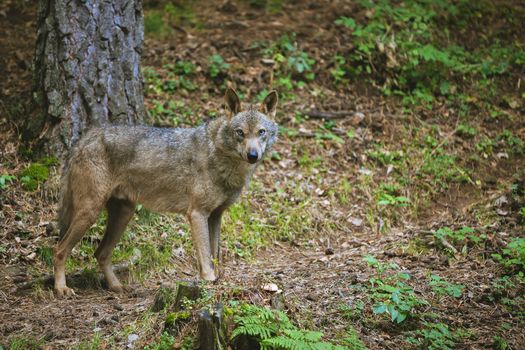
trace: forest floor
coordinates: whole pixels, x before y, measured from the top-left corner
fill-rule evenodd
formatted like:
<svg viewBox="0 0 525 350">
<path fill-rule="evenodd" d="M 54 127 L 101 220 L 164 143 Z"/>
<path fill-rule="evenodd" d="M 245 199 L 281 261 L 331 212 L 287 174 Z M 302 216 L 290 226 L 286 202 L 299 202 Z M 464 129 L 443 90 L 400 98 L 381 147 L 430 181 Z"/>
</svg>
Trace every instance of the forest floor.
<svg viewBox="0 0 525 350">
<path fill-rule="evenodd" d="M 458 12 L 443 22 L 450 39 L 482 57 L 477 48 L 498 41 L 498 48 L 490 47 L 486 66 L 472 63 L 460 74 L 447 67 L 451 60 L 429 49 L 410 62 L 388 45 L 367 42 L 355 24 L 384 20 L 378 7 L 366 7 L 346 1 L 226 1 L 146 3 L 146 37 L 142 63 L 150 125 L 190 127 L 222 114 L 222 98 L 226 85 L 235 87 L 245 101 L 258 102 L 272 86 L 281 94 L 276 120 L 282 128 L 273 155 L 260 166 L 250 186 L 224 218 L 219 281 L 206 285 L 208 292 L 205 302 L 220 301 L 234 310 L 239 301 L 282 309 L 298 328 L 323 332 L 323 340 L 352 349 L 525 349 L 525 119 L 524 56 L 523 52 L 525 9 L 518 1 L 503 1 Z M 93 253 L 102 236 L 105 218 L 101 217 L 69 258 L 68 273 L 80 273 L 75 299 L 57 299 L 45 283 L 28 283 L 51 273 L 51 249 L 57 238 L 55 219 L 60 166 L 52 156 L 36 159 L 22 143 L 18 125 L 28 107 L 37 10 L 31 1 L 0 1 L 0 309 L 0 349 L 55 349 L 188 348 L 191 327 L 160 343 L 167 311 L 150 312 L 156 290 L 163 284 L 195 279 L 196 271 L 188 226 L 183 216 L 151 214 L 140 207 L 113 259 L 130 265 L 127 281 L 133 291 L 118 296 L 99 285 Z M 399 65 L 428 75 L 415 78 L 424 81 L 450 73 L 434 90 L 401 83 Z M 417 12 L 404 22 L 435 23 Z M 403 24 L 395 22 L 388 30 L 402 34 Z M 369 50 L 373 54 L 359 62 L 359 54 Z"/>
</svg>

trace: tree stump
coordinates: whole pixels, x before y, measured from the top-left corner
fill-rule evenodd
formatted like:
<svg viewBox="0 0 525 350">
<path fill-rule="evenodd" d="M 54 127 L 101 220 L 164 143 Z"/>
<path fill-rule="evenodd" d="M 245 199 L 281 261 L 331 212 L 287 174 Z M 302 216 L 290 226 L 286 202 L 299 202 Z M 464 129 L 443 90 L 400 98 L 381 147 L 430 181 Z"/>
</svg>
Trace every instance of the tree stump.
<svg viewBox="0 0 525 350">
<path fill-rule="evenodd" d="M 195 349 L 202 350 L 219 350 L 226 349 L 226 333 L 223 316 L 223 308 L 222 304 L 218 303 L 211 309 L 204 309 L 199 312 L 198 330 Z"/>
<path fill-rule="evenodd" d="M 177 291 L 174 303 L 173 302 L 172 309 L 174 311 L 179 311 L 183 309 L 183 302 L 184 298 L 194 301 L 201 297 L 201 289 L 197 282 L 193 281 L 182 281 L 177 284 Z"/>
<path fill-rule="evenodd" d="M 191 321 L 192 315 L 190 310 L 185 310 L 184 299 L 195 301 L 201 298 L 203 291 L 198 282 L 192 281 L 183 281 L 177 283 L 175 287 L 165 286 L 161 286 L 157 292 L 151 310 L 156 312 L 167 308 L 171 311 L 167 314 L 163 329 L 174 336 L 178 334 L 183 327 Z M 204 350 L 219 350 L 226 349 L 227 339 L 224 321 L 222 304 L 218 303 L 213 306 L 204 308 L 197 315 L 197 332 L 195 349 Z"/>
</svg>

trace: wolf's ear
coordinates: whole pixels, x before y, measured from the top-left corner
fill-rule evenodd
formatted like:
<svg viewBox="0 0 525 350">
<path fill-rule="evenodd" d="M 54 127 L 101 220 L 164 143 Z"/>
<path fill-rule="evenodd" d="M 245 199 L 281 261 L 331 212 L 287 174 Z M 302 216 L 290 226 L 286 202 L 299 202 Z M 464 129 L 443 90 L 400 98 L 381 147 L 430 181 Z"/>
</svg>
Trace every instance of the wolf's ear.
<svg viewBox="0 0 525 350">
<path fill-rule="evenodd" d="M 226 105 L 227 105 L 232 114 L 230 115 L 235 115 L 241 111 L 241 103 L 239 98 L 237 94 L 232 88 L 228 88 L 226 91 L 225 98 Z"/>
<path fill-rule="evenodd" d="M 276 112 L 276 108 L 278 100 L 278 95 L 276 91 L 272 90 L 265 98 L 260 108 L 261 112 L 262 112 L 271 117 L 275 117 Z"/>
</svg>

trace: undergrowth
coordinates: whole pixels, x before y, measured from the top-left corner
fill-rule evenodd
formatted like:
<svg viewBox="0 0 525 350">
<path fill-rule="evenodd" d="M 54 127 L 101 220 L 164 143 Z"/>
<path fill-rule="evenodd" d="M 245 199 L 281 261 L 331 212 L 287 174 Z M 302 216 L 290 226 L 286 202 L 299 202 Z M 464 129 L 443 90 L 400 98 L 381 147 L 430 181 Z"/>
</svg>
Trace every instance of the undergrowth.
<svg viewBox="0 0 525 350">
<path fill-rule="evenodd" d="M 328 342 L 323 340 L 323 333 L 299 328 L 295 326 L 284 312 L 248 304 L 241 304 L 234 312 L 234 318 L 235 328 L 231 334 L 231 338 L 234 343 L 237 338 L 244 336 L 249 336 L 256 340 L 260 345 L 262 350 L 294 350 L 298 349 L 311 350 L 335 350 L 366 349 L 354 333 L 350 333 L 351 338 L 355 343 L 349 347 Z"/>
</svg>

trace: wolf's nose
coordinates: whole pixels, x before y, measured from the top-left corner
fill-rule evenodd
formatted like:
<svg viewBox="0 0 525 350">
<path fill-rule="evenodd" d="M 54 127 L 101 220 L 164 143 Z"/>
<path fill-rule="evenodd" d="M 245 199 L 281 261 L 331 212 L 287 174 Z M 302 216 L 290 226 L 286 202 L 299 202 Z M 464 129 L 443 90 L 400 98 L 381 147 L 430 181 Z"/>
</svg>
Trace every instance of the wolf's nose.
<svg viewBox="0 0 525 350">
<path fill-rule="evenodd" d="M 252 150 L 247 153 L 247 155 L 248 161 L 253 164 L 253 163 L 257 162 L 258 158 L 258 152 L 254 150 Z"/>
</svg>

